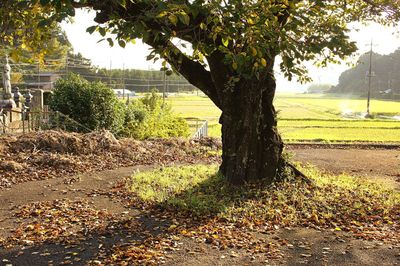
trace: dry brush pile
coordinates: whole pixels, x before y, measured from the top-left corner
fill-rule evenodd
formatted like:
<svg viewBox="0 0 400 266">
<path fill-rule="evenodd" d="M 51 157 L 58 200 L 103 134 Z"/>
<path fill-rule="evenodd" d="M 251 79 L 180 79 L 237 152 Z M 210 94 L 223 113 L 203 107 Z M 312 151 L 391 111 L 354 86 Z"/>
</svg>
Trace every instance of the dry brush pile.
<svg viewBox="0 0 400 266">
<path fill-rule="evenodd" d="M 124 166 L 162 164 L 169 164 L 175 162 L 183 163 L 208 162 L 214 162 L 219 160 L 218 151 L 222 145 L 215 139 L 194 140 L 180 139 L 157 139 L 142 141 L 138 141 L 131 139 L 116 139 L 109 131 L 102 131 L 85 134 L 70 133 L 58 131 L 43 131 L 17 136 L 0 136 L 0 188 L 9 187 L 14 184 L 34 180 L 43 180 L 51 178 L 70 176 L 79 173 L 111 169 Z"/>
</svg>

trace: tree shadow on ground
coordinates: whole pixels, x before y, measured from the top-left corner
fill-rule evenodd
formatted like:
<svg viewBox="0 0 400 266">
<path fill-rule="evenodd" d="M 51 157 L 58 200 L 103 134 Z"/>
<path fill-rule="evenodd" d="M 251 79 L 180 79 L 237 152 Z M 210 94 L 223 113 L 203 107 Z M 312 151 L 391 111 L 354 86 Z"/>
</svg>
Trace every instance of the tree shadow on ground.
<svg viewBox="0 0 400 266">
<path fill-rule="evenodd" d="M 325 210 L 323 205 L 313 205 L 313 190 L 315 186 L 299 179 L 295 179 L 275 184 L 267 184 L 263 182 L 255 182 L 239 187 L 231 186 L 222 176 L 214 174 L 177 192 L 171 191 L 163 200 L 150 202 L 141 199 L 136 195 L 124 187 L 116 193 L 104 192 L 111 200 L 119 199 L 123 205 L 135 210 L 139 214 L 129 218 L 115 217 L 110 221 L 105 221 L 105 226 L 90 229 L 71 236 L 58 238 L 26 248 L 20 246 L 9 249 L 0 248 L 0 257 L 4 264 L 23 265 L 72 264 L 76 265 L 93 264 L 97 261 L 108 264 L 124 262 L 128 264 L 158 264 L 167 252 L 172 252 L 175 245 L 180 237 L 187 237 L 201 243 L 209 244 L 216 250 L 244 250 L 252 255 L 261 252 L 265 254 L 275 254 L 277 245 L 275 240 L 268 239 L 264 234 L 275 225 L 280 225 L 294 217 L 283 217 L 290 212 L 275 210 L 285 210 L 290 203 L 293 208 L 292 213 L 296 213 L 301 221 L 308 221 L 303 225 L 318 224 L 312 215 L 309 208 L 316 206 L 318 215 Z M 331 193 L 324 196 L 323 200 L 330 200 L 326 205 L 333 204 L 339 214 L 341 203 L 335 198 L 328 198 L 337 194 L 342 197 L 339 191 L 327 186 L 328 190 L 322 191 Z M 252 226 L 265 226 L 262 230 L 256 232 L 263 237 L 256 237 Z M 354 196 L 347 200 L 355 200 Z M 256 221 L 254 217 L 262 217 Z M 379 214 L 380 208 L 375 211 Z"/>
<path fill-rule="evenodd" d="M 29 245 L 18 245 L 11 248 L 0 248 L 0 265 L 4 264 L 19 265 L 80 265 L 95 264 L 109 257 L 111 252 L 116 248 L 131 245 L 137 247 L 145 245 L 150 249 L 148 241 L 152 240 L 161 239 L 165 233 L 161 228 L 168 227 L 171 222 L 166 219 L 159 219 L 148 214 L 144 214 L 138 217 L 125 219 L 115 222 L 111 222 L 104 228 L 97 228 L 86 232 L 79 231 L 75 234 L 71 236 L 52 239 L 39 244 Z M 137 256 L 143 255 L 142 263 L 155 263 L 156 259 L 151 253 L 146 254 L 145 248 L 142 253 Z"/>
<path fill-rule="evenodd" d="M 13 247 L 9 248 L 0 247 L 0 264 L 25 265 L 61 265 L 65 264 L 78 265 L 94 264 L 98 261 L 108 261 L 116 254 L 116 263 L 122 260 L 134 263 L 157 263 L 162 251 L 169 246 L 174 245 L 171 241 L 171 237 L 177 235 L 181 229 L 197 228 L 207 224 L 215 219 L 220 212 L 241 201 L 256 198 L 256 193 L 232 187 L 220 175 L 214 175 L 206 180 L 161 202 L 151 204 L 140 202 L 135 198 L 126 198 L 126 192 L 121 194 L 116 193 L 116 195 L 108 194 L 110 198 L 122 196 L 124 204 L 135 210 L 140 210 L 139 215 L 130 218 L 118 217 L 110 221 L 103 221 L 105 225 L 87 230 L 84 226 L 76 229 L 76 233 L 66 236 L 61 236 L 42 242 L 39 235 L 36 239 L 31 240 L 29 245 L 24 245 L 24 241 L 14 241 Z M 164 246 L 160 247 L 161 242 Z M 25 221 L 21 220 L 21 224 Z"/>
<path fill-rule="evenodd" d="M 282 189 L 282 185 L 289 184 L 293 186 L 312 188 L 313 184 L 306 181 L 300 178 L 291 177 L 274 183 L 264 180 L 258 180 L 247 183 L 240 186 L 231 185 L 221 174 L 217 173 L 210 176 L 206 179 L 176 194 L 172 193 L 167 199 L 153 204 L 151 208 L 167 213 L 174 214 L 175 218 L 179 218 L 187 219 L 193 222 L 198 221 L 205 222 L 217 219 L 224 221 L 234 207 L 237 215 L 240 211 L 240 207 L 250 202 L 262 201 L 270 196 L 276 198 L 275 190 Z"/>
</svg>

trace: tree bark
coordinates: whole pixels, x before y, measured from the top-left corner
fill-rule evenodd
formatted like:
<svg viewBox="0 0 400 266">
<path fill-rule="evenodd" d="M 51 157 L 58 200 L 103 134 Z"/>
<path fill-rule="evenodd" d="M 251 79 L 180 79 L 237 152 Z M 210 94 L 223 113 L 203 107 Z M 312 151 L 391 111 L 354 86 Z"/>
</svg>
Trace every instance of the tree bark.
<svg viewBox="0 0 400 266">
<path fill-rule="evenodd" d="M 265 179 L 272 183 L 279 175 L 279 171 L 283 163 L 282 157 L 283 143 L 277 129 L 276 112 L 273 103 L 276 86 L 272 71 L 260 80 L 255 79 L 239 81 L 234 87 L 229 90 L 225 89 L 226 94 L 223 98 L 222 113 L 220 120 L 222 127 L 222 142 L 223 146 L 222 161 L 220 168 L 220 172 L 233 184 L 239 184 L 253 180 Z"/>
</svg>

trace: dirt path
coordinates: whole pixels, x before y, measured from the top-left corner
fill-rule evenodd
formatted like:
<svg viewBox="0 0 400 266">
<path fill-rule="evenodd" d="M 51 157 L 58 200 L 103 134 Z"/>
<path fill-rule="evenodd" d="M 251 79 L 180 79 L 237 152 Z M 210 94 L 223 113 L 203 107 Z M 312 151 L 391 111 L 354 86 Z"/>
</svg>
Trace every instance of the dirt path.
<svg viewBox="0 0 400 266">
<path fill-rule="evenodd" d="M 294 160 L 303 163 L 310 163 L 330 173 L 337 174 L 347 173 L 353 175 L 371 178 L 375 178 L 380 179 L 393 185 L 400 189 L 400 149 L 353 149 L 349 148 L 345 149 L 336 149 L 320 148 L 316 149 L 312 148 L 296 147 L 289 146 L 288 150 L 294 154 Z"/>
<path fill-rule="evenodd" d="M 0 265 L 59 265 L 66 262 L 75 265 L 82 265 L 111 248 L 116 244 L 127 243 L 132 239 L 143 237 L 140 233 L 153 234 L 163 234 L 161 227 L 170 225 L 170 221 L 159 221 L 148 215 L 142 209 L 129 209 L 122 203 L 107 196 L 94 193 L 100 189 L 109 190 L 125 177 L 130 176 L 133 172 L 150 168 L 138 166 L 123 168 L 91 174 L 83 174 L 66 179 L 60 178 L 41 181 L 35 181 L 18 184 L 6 190 L 0 190 L 0 238 L 10 236 L 13 229 L 21 223 L 20 219 L 12 216 L 15 207 L 37 201 L 47 201 L 67 199 L 72 200 L 80 199 L 87 200 L 92 207 L 97 210 L 104 210 L 121 219 L 132 217 L 141 224 L 133 232 L 127 231 L 116 226 L 111 232 L 93 232 L 80 242 L 79 246 L 62 243 L 45 243 L 38 245 L 6 249 L 0 248 Z M 198 242 L 189 238 L 184 238 L 176 241 L 176 246 L 165 252 L 166 265 L 175 265 L 292 265 L 400 265 L 400 244 L 389 244 L 377 241 L 363 241 L 352 238 L 344 232 L 330 231 L 320 231 L 308 228 L 294 228 L 290 229 L 281 229 L 263 234 L 255 233 L 250 237 L 267 241 L 277 241 L 282 243 L 282 254 L 272 260 L 262 253 L 254 255 L 244 250 L 229 248 L 225 250 L 218 250 L 207 244 Z M 361 152 L 356 150 L 322 149 L 315 150 L 305 149 L 291 149 L 295 154 L 295 159 L 303 162 L 309 162 L 334 173 L 349 172 L 371 177 L 382 176 L 394 179 L 399 177 L 400 150 L 366 150 Z"/>
</svg>

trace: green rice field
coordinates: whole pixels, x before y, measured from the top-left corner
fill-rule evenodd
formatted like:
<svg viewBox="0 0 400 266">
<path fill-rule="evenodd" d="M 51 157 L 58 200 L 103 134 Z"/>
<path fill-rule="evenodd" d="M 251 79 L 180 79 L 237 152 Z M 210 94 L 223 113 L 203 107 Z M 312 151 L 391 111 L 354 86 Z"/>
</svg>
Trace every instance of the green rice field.
<svg viewBox="0 0 400 266">
<path fill-rule="evenodd" d="M 291 94 L 277 94 L 275 101 L 275 105 L 278 112 L 278 127 L 285 141 L 290 142 L 364 142 L 391 143 L 400 143 L 400 121 L 391 119 L 394 116 L 400 116 L 400 101 L 371 100 L 371 113 L 377 118 L 373 119 L 362 119 L 361 116 L 366 108 L 366 99 L 356 98 L 344 98 L 335 96 L 327 97 L 323 95 Z M 187 94 L 168 97 L 168 101 L 171 105 L 174 111 L 183 117 L 208 121 L 210 136 L 220 136 L 220 127 L 218 120 L 221 112 L 207 97 Z M 202 123 L 190 121 L 193 131 L 195 131 L 197 126 Z"/>
</svg>

